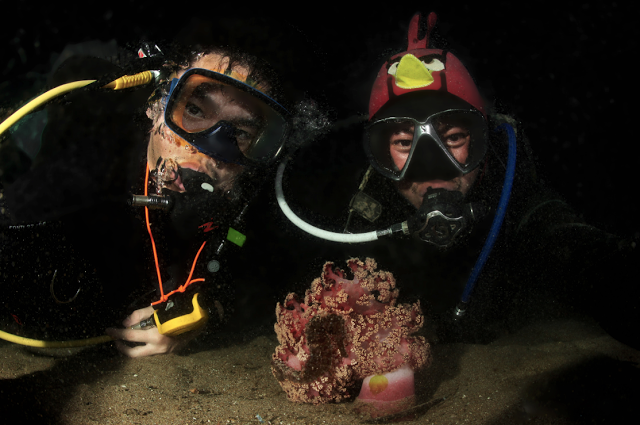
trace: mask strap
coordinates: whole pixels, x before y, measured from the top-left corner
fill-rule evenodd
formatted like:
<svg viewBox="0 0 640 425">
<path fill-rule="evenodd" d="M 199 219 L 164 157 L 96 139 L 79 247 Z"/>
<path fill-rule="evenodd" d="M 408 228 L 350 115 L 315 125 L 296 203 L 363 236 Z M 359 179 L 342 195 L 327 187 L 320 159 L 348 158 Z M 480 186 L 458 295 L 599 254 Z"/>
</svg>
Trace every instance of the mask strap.
<svg viewBox="0 0 640 425">
<path fill-rule="evenodd" d="M 180 79 L 174 78 L 171 81 L 168 92 L 162 99 L 163 107 L 164 107 L 166 111 L 166 108 L 168 100 L 172 94 L 179 80 Z"/>
</svg>

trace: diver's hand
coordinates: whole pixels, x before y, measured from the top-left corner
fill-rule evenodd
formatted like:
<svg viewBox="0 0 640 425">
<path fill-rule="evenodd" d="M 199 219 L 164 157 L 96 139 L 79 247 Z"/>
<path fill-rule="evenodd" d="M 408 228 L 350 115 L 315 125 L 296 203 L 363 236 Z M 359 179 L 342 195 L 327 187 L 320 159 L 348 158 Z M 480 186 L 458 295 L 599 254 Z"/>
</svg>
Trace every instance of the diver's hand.
<svg viewBox="0 0 640 425">
<path fill-rule="evenodd" d="M 122 322 L 125 329 L 120 329 L 112 328 L 106 329 L 106 333 L 114 339 L 117 349 L 127 356 L 132 358 L 171 353 L 180 349 L 194 336 L 188 337 L 172 337 L 160 334 L 156 326 L 146 330 L 134 330 L 130 327 L 153 315 L 154 311 L 153 307 L 149 306 L 135 311 Z M 145 345 L 129 346 L 119 340 L 140 343 Z"/>
</svg>

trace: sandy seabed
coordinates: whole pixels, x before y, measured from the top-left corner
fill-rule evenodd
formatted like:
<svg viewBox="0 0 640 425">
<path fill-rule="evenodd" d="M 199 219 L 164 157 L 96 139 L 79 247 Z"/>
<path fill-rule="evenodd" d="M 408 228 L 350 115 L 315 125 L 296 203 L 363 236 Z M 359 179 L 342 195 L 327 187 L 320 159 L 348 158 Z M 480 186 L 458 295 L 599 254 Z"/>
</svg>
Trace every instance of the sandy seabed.
<svg viewBox="0 0 640 425">
<path fill-rule="evenodd" d="M 36 350 L 0 341 L 0 418 L 14 417 L 10 423 L 69 424 L 341 424 L 395 422 L 400 418 L 372 421 L 354 412 L 351 402 L 316 406 L 289 402 L 271 372 L 270 362 L 277 340 L 270 326 L 221 337 L 219 347 L 194 344 L 182 353 L 139 359 L 126 359 L 109 344 L 77 350 Z M 487 345 L 463 344 L 440 344 L 433 347 L 434 363 L 417 376 L 418 405 L 402 419 L 405 423 L 438 424 L 621 424 L 637 417 L 637 404 L 640 400 L 640 353 L 614 340 L 595 325 L 585 321 L 562 320 L 532 325 Z"/>
</svg>

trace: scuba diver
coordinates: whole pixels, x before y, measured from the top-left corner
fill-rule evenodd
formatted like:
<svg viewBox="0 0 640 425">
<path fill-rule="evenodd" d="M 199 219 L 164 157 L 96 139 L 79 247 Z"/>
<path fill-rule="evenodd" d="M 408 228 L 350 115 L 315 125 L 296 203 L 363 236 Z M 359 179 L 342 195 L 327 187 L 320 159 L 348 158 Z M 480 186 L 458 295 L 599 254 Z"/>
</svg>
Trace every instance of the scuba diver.
<svg viewBox="0 0 640 425">
<path fill-rule="evenodd" d="M 290 113 L 277 100 L 277 81 L 267 64 L 252 56 L 223 48 L 200 49 L 187 55 L 181 47 L 166 57 L 158 47 L 145 46 L 125 69 L 104 60 L 78 56 L 68 59 L 54 75 L 52 85 L 59 89 L 69 82 L 90 81 L 47 104 L 48 123 L 42 135 L 42 149 L 26 172 L 1 182 L 2 218 L 0 222 L 0 276 L 3 294 L 3 338 L 28 345 L 63 346 L 97 335 L 96 343 L 114 339 L 119 350 L 131 358 L 176 351 L 205 328 L 213 329 L 232 313 L 233 290 L 230 257 L 244 244 L 243 223 L 247 206 L 258 191 L 265 172 L 283 150 L 292 129 Z M 116 77 L 138 75 L 141 69 L 149 70 L 143 83 L 134 82 L 117 91 Z M 9 145 L 13 135 L 2 126 Z"/>
<path fill-rule="evenodd" d="M 289 125 L 290 113 L 271 97 L 271 83 L 260 78 L 260 74 L 253 70 L 250 62 L 240 60 L 222 51 L 213 50 L 196 56 L 187 69 L 181 69 L 171 76 L 171 82 L 167 93 L 146 111 L 153 123 L 147 153 L 147 164 L 151 172 L 157 194 L 164 194 L 171 206 L 170 225 L 166 227 L 175 231 L 170 256 L 173 262 L 173 275 L 167 275 L 176 291 L 182 291 L 195 280 L 191 280 L 195 259 L 190 273 L 187 267 L 189 257 L 184 246 L 192 246 L 191 256 L 197 257 L 206 243 L 212 244 L 207 257 L 207 274 L 217 273 L 220 266 L 218 258 L 227 243 L 242 247 L 245 237 L 238 229 L 247 204 L 258 190 L 258 184 L 265 165 L 271 163 L 283 149 Z M 171 351 L 184 342 L 156 332 L 158 328 L 152 327 L 150 331 L 142 329 L 107 329 L 109 335 L 116 339 L 147 343 L 145 348 L 131 348 L 120 342 L 115 342 L 119 349 L 129 355 L 144 355 Z M 134 326 L 160 309 L 154 305 L 136 311 L 123 322 L 124 327 Z M 224 306 L 214 301 L 218 315 L 224 318 Z M 182 287 L 177 287 L 179 277 L 189 276 Z M 168 294 L 163 294 L 160 301 L 167 303 Z M 172 233 L 165 232 L 165 238 Z"/>
<path fill-rule="evenodd" d="M 637 327 L 640 292 L 627 282 L 638 264 L 636 244 L 588 225 L 555 193 L 542 185 L 536 172 L 530 147 L 517 120 L 488 108 L 468 71 L 452 52 L 429 47 L 429 38 L 437 19 L 432 12 L 424 22 L 418 13 L 410 21 L 407 50 L 389 57 L 378 73 L 370 95 L 368 119 L 364 129 L 341 128 L 280 165 L 276 187 L 278 203 L 287 218 L 311 236 L 344 244 L 314 243 L 316 252 L 306 252 L 308 256 L 341 263 L 345 257 L 370 257 L 396 277 L 403 301 L 420 299 L 432 341 L 487 343 L 532 321 L 574 314 L 588 314 L 615 338 L 638 349 L 640 341 Z M 361 138 L 364 150 L 346 141 Z M 326 195 L 320 206 L 315 198 L 321 193 Z"/>
</svg>

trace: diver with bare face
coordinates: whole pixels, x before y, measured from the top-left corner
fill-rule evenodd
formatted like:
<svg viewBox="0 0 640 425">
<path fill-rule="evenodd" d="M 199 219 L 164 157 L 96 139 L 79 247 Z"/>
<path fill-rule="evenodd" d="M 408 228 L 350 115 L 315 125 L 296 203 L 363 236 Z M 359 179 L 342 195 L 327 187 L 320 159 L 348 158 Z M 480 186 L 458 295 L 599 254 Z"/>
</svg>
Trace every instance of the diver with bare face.
<svg viewBox="0 0 640 425">
<path fill-rule="evenodd" d="M 207 323 L 213 328 L 231 313 L 234 289 L 227 259 L 244 244 L 243 223 L 247 207 L 260 188 L 265 172 L 283 150 L 291 128 L 291 115 L 275 98 L 275 78 L 266 64 L 251 56 L 228 49 L 212 48 L 189 53 L 145 58 L 139 62 L 156 66 L 155 84 L 111 94 L 96 90 L 80 90 L 70 95 L 68 102 L 50 105 L 49 124 L 43 136 L 47 149 L 36 167 L 6 185 L 7 214 L 2 229 L 2 272 L 17 285 L 35 289 L 28 300 L 20 291 L 7 297 L 5 305 L 7 326 L 18 326 L 16 333 L 48 339 L 74 339 L 97 333 L 101 323 L 122 353 L 134 357 L 173 352 L 202 331 Z M 94 69 L 108 70 L 106 79 L 123 70 L 93 58 L 73 58 L 60 68 L 58 85 Z M 134 194 L 127 206 L 120 197 L 127 189 Z M 114 325 L 122 319 L 124 310 L 133 311 L 123 322 L 123 329 Z M 140 138 L 148 141 L 142 154 Z M 58 170 L 59 178 L 49 178 Z"/>
<path fill-rule="evenodd" d="M 274 160 L 283 148 L 288 125 L 288 112 L 268 95 L 270 87 L 266 82 L 252 79 L 251 66 L 246 62 L 238 61 L 219 50 L 197 55 L 187 69 L 181 69 L 170 76 L 167 94 L 148 108 L 147 115 L 153 122 L 147 152 L 147 162 L 157 195 L 171 198 L 170 223 L 164 237 L 169 238 L 171 265 L 163 290 L 183 290 L 190 285 L 188 265 L 190 256 L 202 255 L 197 250 L 226 230 L 225 226 L 237 220 L 256 189 L 257 170 Z M 169 352 L 182 345 L 187 339 L 161 334 L 157 326 L 146 329 L 108 329 L 108 334 L 114 338 L 146 345 L 132 347 L 117 341 L 118 348 L 127 355 L 139 356 Z M 151 306 L 136 311 L 123 322 L 124 327 L 131 327 L 154 314 L 158 307 Z M 217 244 L 241 243 L 233 238 L 223 239 Z M 181 278 L 186 279 L 184 285 L 179 286 Z M 161 296 L 162 305 L 169 299 Z"/>
</svg>

